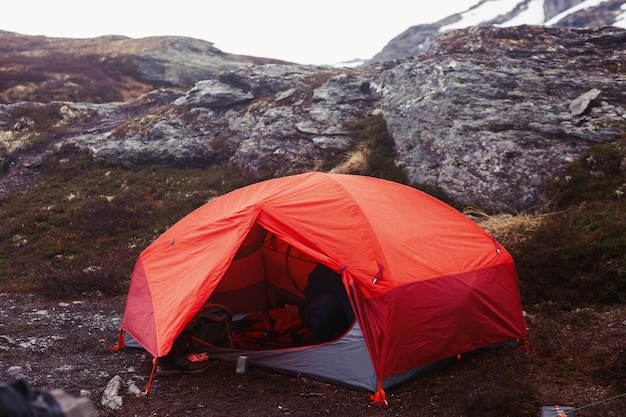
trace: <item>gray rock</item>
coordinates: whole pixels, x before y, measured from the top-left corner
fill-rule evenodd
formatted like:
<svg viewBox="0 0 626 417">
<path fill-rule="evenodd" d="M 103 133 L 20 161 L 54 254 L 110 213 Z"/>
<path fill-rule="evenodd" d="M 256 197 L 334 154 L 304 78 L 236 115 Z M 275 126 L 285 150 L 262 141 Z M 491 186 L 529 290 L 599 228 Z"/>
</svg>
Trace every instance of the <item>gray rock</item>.
<svg viewBox="0 0 626 417">
<path fill-rule="evenodd" d="M 597 98 L 601 92 L 600 90 L 594 88 L 590 90 L 573 100 L 569 107 L 569 110 L 572 116 L 578 116 L 582 114 L 588 107 L 591 101 Z"/>
<path fill-rule="evenodd" d="M 0 104 L 0 157 L 5 173 L 0 179 L 0 196 L 37 179 L 40 162 L 46 153 L 67 142 L 92 151 L 97 160 L 133 168 L 163 165 L 204 167 L 229 163 L 275 176 L 315 169 L 322 162 L 342 158 L 350 149 L 349 125 L 373 113 L 382 113 L 396 145 L 396 164 L 405 169 L 410 181 L 438 187 L 457 200 L 494 210 L 511 211 L 533 210 L 546 202 L 544 184 L 592 144 L 614 141 L 626 130 L 626 75 L 624 71 L 626 31 L 618 28 L 570 29 L 522 26 L 511 28 L 479 27 L 453 31 L 439 37 L 420 57 L 375 64 L 352 69 L 276 64 L 241 67 L 199 82 L 187 92 L 159 89 L 128 103 L 49 103 L 50 114 L 58 113 L 57 131 L 45 147 L 34 147 L 41 135 L 24 115 L 17 130 L 11 115 L 33 103 Z"/>
<path fill-rule="evenodd" d="M 122 385 L 122 380 L 119 375 L 115 375 L 109 382 L 106 387 L 103 393 L 101 400 L 101 405 L 110 410 L 117 410 L 122 408 L 123 403 L 123 399 L 121 395 L 119 395 L 119 391 Z"/>
<path fill-rule="evenodd" d="M 249 92 L 245 92 L 238 88 L 215 80 L 206 80 L 196 83 L 195 87 L 188 92 L 185 96 L 178 99 L 173 103 L 177 105 L 185 105 L 195 107 L 227 107 L 239 103 L 250 101 L 254 96 Z"/>
</svg>

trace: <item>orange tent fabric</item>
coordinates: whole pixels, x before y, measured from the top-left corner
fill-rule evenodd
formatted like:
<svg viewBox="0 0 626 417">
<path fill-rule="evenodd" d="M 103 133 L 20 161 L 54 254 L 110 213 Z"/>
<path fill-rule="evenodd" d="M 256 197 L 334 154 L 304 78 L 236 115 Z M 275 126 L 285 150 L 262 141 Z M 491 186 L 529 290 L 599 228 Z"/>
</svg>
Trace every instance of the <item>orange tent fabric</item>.
<svg viewBox="0 0 626 417">
<path fill-rule="evenodd" d="M 492 344 L 526 338 L 526 328 L 522 313 L 516 273 L 512 257 L 499 243 L 463 214 L 429 195 L 404 185 L 371 177 L 313 172 L 256 183 L 221 196 L 189 214 L 156 239 L 138 258 L 133 274 L 122 327 L 155 357 L 165 355 L 176 337 L 208 299 L 218 293 L 226 295 L 268 284 L 298 295 L 304 284 L 282 269 L 283 262 L 269 265 L 270 256 L 254 256 L 257 246 L 273 239 L 305 257 L 340 272 L 363 333 L 377 377 L 381 380 L 409 369 Z"/>
</svg>

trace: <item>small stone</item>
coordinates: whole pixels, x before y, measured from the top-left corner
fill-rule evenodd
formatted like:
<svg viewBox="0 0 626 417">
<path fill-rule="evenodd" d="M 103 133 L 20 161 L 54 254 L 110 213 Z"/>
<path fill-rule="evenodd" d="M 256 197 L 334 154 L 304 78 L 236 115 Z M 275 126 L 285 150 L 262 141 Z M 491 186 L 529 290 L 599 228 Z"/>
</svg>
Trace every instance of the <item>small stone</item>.
<svg viewBox="0 0 626 417">
<path fill-rule="evenodd" d="M 109 382 L 102 395 L 101 403 L 103 406 L 113 410 L 121 409 L 123 401 L 121 396 L 118 393 L 120 389 L 122 384 L 122 380 L 119 375 L 115 375 Z"/>
<path fill-rule="evenodd" d="M 587 109 L 589 105 L 592 100 L 596 99 L 601 92 L 600 90 L 594 88 L 581 95 L 571 102 L 569 109 L 570 113 L 574 116 L 577 116 L 581 114 Z"/>
</svg>

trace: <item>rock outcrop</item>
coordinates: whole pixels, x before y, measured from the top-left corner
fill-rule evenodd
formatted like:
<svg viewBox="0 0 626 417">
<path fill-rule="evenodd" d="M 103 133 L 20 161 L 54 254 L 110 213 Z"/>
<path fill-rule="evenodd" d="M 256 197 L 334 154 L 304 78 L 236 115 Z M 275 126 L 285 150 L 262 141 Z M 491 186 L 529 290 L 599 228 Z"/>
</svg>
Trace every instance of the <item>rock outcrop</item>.
<svg viewBox="0 0 626 417">
<path fill-rule="evenodd" d="M 409 59 L 382 73 L 377 88 L 382 97 L 381 105 L 397 147 L 398 162 L 405 166 L 412 180 L 440 187 L 454 197 L 482 206 L 505 210 L 527 209 L 543 203 L 542 185 L 565 165 L 577 158 L 590 145 L 613 140 L 626 131 L 626 92 L 624 85 L 626 78 L 626 31 L 611 28 L 582 30 L 524 26 L 512 28 L 479 27 L 451 32 L 442 36 L 417 59 Z"/>
<path fill-rule="evenodd" d="M 532 26 L 506 28 L 478 27 L 450 32 L 439 38 L 418 57 L 348 69 L 274 64 L 239 67 L 197 82 L 192 89 L 157 89 L 126 103 L 117 102 L 100 104 L 67 102 L 0 104 L 0 155 L 4 172 L 0 178 L 0 196 L 38 178 L 38 163 L 45 154 L 67 142 L 90 150 L 99 161 L 136 168 L 160 164 L 187 166 L 234 164 L 270 177 L 314 169 L 323 162 L 342 158 L 350 149 L 349 124 L 375 112 L 383 115 L 396 144 L 396 163 L 405 169 L 411 181 L 438 187 L 456 199 L 490 209 L 508 211 L 528 210 L 541 206 L 547 198 L 542 185 L 592 144 L 613 141 L 626 132 L 626 31 L 617 28 L 569 29 Z"/>
</svg>

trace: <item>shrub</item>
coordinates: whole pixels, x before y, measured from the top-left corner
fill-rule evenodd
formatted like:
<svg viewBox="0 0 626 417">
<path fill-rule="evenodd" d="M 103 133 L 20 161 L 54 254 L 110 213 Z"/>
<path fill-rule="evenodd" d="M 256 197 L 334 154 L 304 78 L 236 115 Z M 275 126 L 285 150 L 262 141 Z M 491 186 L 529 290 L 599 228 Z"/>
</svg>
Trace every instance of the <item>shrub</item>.
<svg viewBox="0 0 626 417">
<path fill-rule="evenodd" d="M 547 187 L 552 196 L 551 208 L 560 210 L 543 217 L 541 223 L 526 237 L 507 247 L 516 261 L 523 304 L 537 308 L 566 309 L 610 303 L 626 302 L 626 196 L 622 196 L 626 188 L 626 134 L 619 141 L 591 146 L 583 154 L 580 159 L 571 163 L 561 174 L 550 181 Z"/>
<path fill-rule="evenodd" d="M 63 258 L 53 262 L 45 260 L 41 260 L 26 268 L 25 279 L 29 280 L 40 294 L 51 297 L 62 298 L 78 296 L 87 294 L 92 295 L 98 293 L 102 295 L 111 296 L 125 293 L 128 287 L 129 270 L 127 268 L 126 253 L 120 252 L 95 254 L 84 260 L 79 260 L 68 258 Z"/>
<path fill-rule="evenodd" d="M 171 225 L 213 197 L 250 183 L 250 177 L 235 167 L 225 166 L 202 169 L 190 169 L 159 167 L 136 171 L 94 162 L 90 153 L 67 145 L 43 160 L 41 167 L 44 178 L 41 182 L 20 192 L 11 194 L 0 200 L 0 216 L 3 220 L 0 237 L 7 244 L 0 246 L 0 290 L 36 291 L 56 296 L 81 292 L 91 293 L 97 290 L 105 294 L 115 293 L 126 281 L 140 252 Z"/>
<path fill-rule="evenodd" d="M 378 177 L 405 184 L 408 184 L 408 179 L 402 167 L 395 164 L 395 143 L 393 138 L 387 129 L 386 121 L 381 113 L 370 115 L 350 125 L 350 135 L 352 139 L 350 146 L 350 150 L 354 153 L 364 153 L 364 163 L 357 165 L 353 165 L 353 169 L 348 169 L 346 173 L 350 173 Z"/>
<path fill-rule="evenodd" d="M 585 151 L 579 160 L 573 162 L 559 175 L 548 183 L 548 195 L 553 195 L 553 207 L 557 209 L 587 202 L 602 200 L 617 200 L 625 198 L 626 188 L 626 133 L 619 141 L 591 146 Z"/>
<path fill-rule="evenodd" d="M 626 301 L 626 211 L 622 202 L 613 202 L 609 201 L 579 205 L 546 218 L 542 224 L 532 235 L 517 246 L 508 248 L 514 257 L 518 269 L 522 299 L 525 304 L 535 304 L 551 300 L 558 307 L 568 309 L 596 304 Z"/>
<path fill-rule="evenodd" d="M 618 142 L 592 146 L 586 150 L 579 160 L 572 162 L 561 175 L 550 182 L 549 188 L 554 194 L 553 206 L 563 210 L 551 216 L 522 244 L 512 249 L 519 270 L 522 298 L 527 303 L 533 304 L 551 300 L 554 306 L 567 309 L 579 306 L 626 301 L 626 198 L 622 195 L 626 184 L 626 136 Z"/>
</svg>

